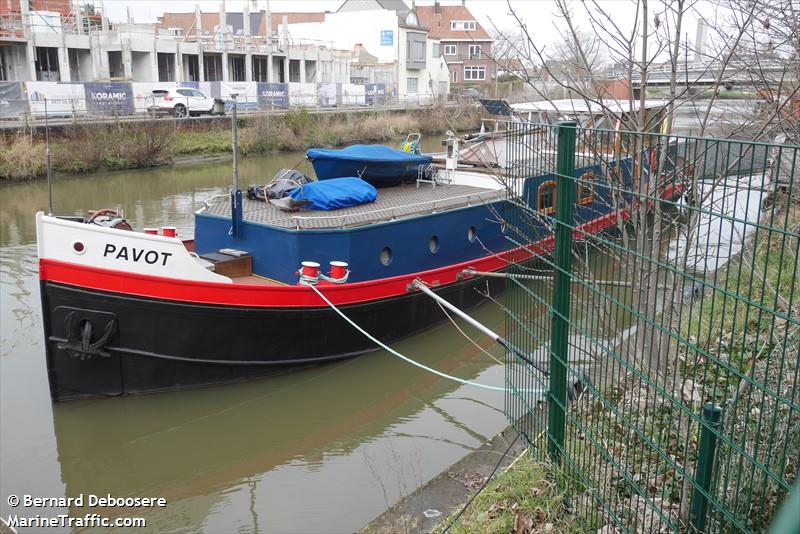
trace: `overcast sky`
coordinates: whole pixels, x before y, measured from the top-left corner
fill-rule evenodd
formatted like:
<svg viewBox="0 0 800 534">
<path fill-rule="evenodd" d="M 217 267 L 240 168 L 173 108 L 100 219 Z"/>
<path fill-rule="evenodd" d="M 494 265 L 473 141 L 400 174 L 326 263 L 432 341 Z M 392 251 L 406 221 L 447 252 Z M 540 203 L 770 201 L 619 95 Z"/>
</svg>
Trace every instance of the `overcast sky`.
<svg viewBox="0 0 800 534">
<path fill-rule="evenodd" d="M 165 10 L 193 12 L 195 4 L 199 4 L 202 10 L 208 12 L 219 12 L 220 0 L 172 0 L 168 2 L 161 0 L 95 0 L 96 4 L 103 7 L 109 18 L 114 21 L 123 21 L 126 17 L 128 5 L 136 22 L 154 22 Z M 556 10 L 552 0 L 512 0 L 511 4 L 539 45 L 561 41 L 558 30 L 564 28 L 563 20 L 555 15 Z M 466 5 L 482 25 L 491 30 L 493 25 L 504 30 L 515 28 L 517 24 L 509 12 L 506 0 L 467 0 Z M 344 0 L 257 0 L 258 10 L 269 8 L 274 12 L 289 11 L 335 11 Z M 620 27 L 630 27 L 634 24 L 635 10 L 630 0 L 599 0 L 603 7 Z M 575 11 L 578 26 L 587 32 L 591 29 L 588 19 L 582 15 L 583 10 L 576 5 Z M 696 17 L 688 16 L 684 26 L 690 41 L 694 40 L 696 29 Z M 245 0 L 225 0 L 226 11 L 241 11 Z M 442 5 L 459 4 L 461 0 L 441 0 Z M 418 0 L 417 5 L 432 5 L 434 0 Z"/>
</svg>

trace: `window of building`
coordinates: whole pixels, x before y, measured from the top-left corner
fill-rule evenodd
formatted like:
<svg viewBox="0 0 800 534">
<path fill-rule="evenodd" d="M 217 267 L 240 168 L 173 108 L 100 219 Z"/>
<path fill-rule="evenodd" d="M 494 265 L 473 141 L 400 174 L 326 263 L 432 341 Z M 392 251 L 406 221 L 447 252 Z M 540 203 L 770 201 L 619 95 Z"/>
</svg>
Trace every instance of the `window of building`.
<svg viewBox="0 0 800 534">
<path fill-rule="evenodd" d="M 440 44 L 441 43 L 432 43 L 432 57 L 435 58 L 439 57 L 441 55 Z"/>
<path fill-rule="evenodd" d="M 444 55 L 456 55 L 457 53 L 457 48 L 455 44 L 447 44 L 445 45 L 444 46 Z"/>
<path fill-rule="evenodd" d="M 452 72 L 452 83 L 457 83 L 458 81 L 458 70 L 455 70 L 455 68 Z"/>
<path fill-rule="evenodd" d="M 538 189 L 538 211 L 545 215 L 549 215 L 555 213 L 555 206 L 556 182 L 551 180 L 542 183 Z"/>
<path fill-rule="evenodd" d="M 254 55 L 252 58 L 252 73 L 253 81 L 258 82 L 268 82 L 268 56 L 258 56 Z"/>
<path fill-rule="evenodd" d="M 199 81 L 199 60 L 197 55 L 192 55 L 186 54 L 183 56 L 183 60 L 185 72 L 184 77 L 186 81 Z"/>
<path fill-rule="evenodd" d="M 412 93 L 417 93 L 418 91 L 418 78 L 414 77 L 411 77 L 407 78 L 407 92 Z"/>
<path fill-rule="evenodd" d="M 470 45 L 469 46 L 469 58 L 472 59 L 479 59 L 481 55 L 481 46 L 472 44 Z"/>
<path fill-rule="evenodd" d="M 486 68 L 482 67 L 469 66 L 464 68 L 464 81 L 474 81 L 485 80 Z"/>
<path fill-rule="evenodd" d="M 407 41 L 407 60 L 416 62 L 418 61 L 425 62 L 425 41 Z"/>
<path fill-rule="evenodd" d="M 230 81 L 246 81 L 245 55 L 240 55 L 228 54 L 228 75 Z"/>
<path fill-rule="evenodd" d="M 406 20 L 406 24 L 413 26 L 418 26 L 419 24 L 418 19 L 415 13 L 416 12 L 410 11 L 407 16 Z"/>
<path fill-rule="evenodd" d="M 39 81 L 60 81 L 60 77 L 58 55 L 58 49 L 49 47 L 35 47 L 35 61 L 36 79 Z"/>
<path fill-rule="evenodd" d="M 163 82 L 170 82 L 175 81 L 175 58 L 174 54 L 166 53 L 157 53 L 158 71 L 158 81 Z"/>
<path fill-rule="evenodd" d="M 577 202 L 580 206 L 591 204 L 593 201 L 593 184 L 595 177 L 594 172 L 586 172 L 578 179 L 578 191 Z"/>
<path fill-rule="evenodd" d="M 451 30 L 461 30 L 474 31 L 476 28 L 476 21 L 451 21 Z"/>
<path fill-rule="evenodd" d="M 205 81 L 222 81 L 222 56 L 218 54 L 203 54 L 203 63 L 204 77 Z"/>
</svg>

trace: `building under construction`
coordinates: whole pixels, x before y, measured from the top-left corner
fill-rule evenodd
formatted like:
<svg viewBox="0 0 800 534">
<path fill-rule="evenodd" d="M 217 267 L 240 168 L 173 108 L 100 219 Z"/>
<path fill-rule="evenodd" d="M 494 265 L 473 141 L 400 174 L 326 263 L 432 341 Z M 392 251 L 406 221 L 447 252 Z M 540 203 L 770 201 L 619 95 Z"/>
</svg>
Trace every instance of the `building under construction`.
<svg viewBox="0 0 800 534">
<path fill-rule="evenodd" d="M 305 16 L 304 23 L 321 14 L 272 14 L 263 10 L 252 11 L 248 2 L 242 12 L 226 12 L 223 2 L 218 13 L 202 13 L 197 6 L 194 13 L 167 13 L 156 23 L 136 23 L 129 7 L 126 21 L 111 23 L 102 11 L 102 2 L 91 3 L 68 0 L 0 0 L 0 81 L 38 81 L 83 82 L 106 81 L 167 82 L 207 82 L 350 83 L 351 51 L 335 50 L 323 43 L 291 39 L 287 30 L 289 24 L 300 15 Z"/>
</svg>

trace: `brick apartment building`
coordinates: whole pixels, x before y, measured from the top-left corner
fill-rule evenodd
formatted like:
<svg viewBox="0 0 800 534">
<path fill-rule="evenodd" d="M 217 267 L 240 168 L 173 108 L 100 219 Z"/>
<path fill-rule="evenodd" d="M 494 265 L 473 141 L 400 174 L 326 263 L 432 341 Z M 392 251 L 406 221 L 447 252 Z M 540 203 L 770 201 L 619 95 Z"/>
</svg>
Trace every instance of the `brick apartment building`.
<svg viewBox="0 0 800 534">
<path fill-rule="evenodd" d="M 440 40 L 441 54 L 449 67 L 451 85 L 456 86 L 479 86 L 492 83 L 494 74 L 494 66 L 491 56 L 493 40 L 489 34 L 476 19 L 462 1 L 461 5 L 442 5 L 436 0 L 432 6 L 415 6 L 421 24 L 429 29 L 429 38 Z"/>
</svg>

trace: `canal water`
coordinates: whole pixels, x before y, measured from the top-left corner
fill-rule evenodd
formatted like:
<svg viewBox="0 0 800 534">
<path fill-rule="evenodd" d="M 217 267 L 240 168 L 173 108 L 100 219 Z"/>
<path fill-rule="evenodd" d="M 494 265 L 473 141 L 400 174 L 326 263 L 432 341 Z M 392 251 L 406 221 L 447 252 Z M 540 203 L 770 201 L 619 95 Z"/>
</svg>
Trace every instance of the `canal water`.
<svg viewBox="0 0 800 534">
<path fill-rule="evenodd" d="M 382 351 L 346 361 L 238 385 L 153 395 L 51 404 L 47 383 L 37 273 L 34 213 L 47 208 L 47 186 L 44 181 L 0 186 L 0 508 L 2 518 L 14 513 L 54 517 L 61 513 L 83 516 L 87 509 L 11 509 L 7 496 L 68 497 L 90 494 L 119 497 L 165 497 L 167 507 L 140 511 L 152 532 L 347 532 L 356 530 L 504 428 L 503 394 L 455 384 L 415 368 Z M 187 166 L 56 179 L 53 190 L 56 211 L 61 214 L 83 214 L 87 208 L 121 208 L 137 228 L 177 225 L 180 234 L 191 234 L 193 211 L 205 198 L 228 191 L 231 173 L 228 160 Z M 397 349 L 431 367 L 484 384 L 503 385 L 503 369 L 458 333 L 448 322 L 423 334 L 394 345 Z M 302 153 L 245 159 L 240 166 L 241 186 L 267 182 L 279 168 L 299 166 Z M 502 329 L 503 313 L 492 302 L 475 311 L 476 318 L 495 329 Z M 121 509 L 101 509 L 109 517 L 130 515 Z M 268 345 L 272 332 L 252 332 Z M 471 332 L 488 349 L 490 342 Z"/>
</svg>

